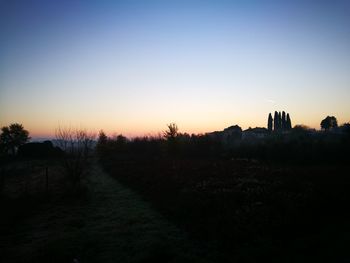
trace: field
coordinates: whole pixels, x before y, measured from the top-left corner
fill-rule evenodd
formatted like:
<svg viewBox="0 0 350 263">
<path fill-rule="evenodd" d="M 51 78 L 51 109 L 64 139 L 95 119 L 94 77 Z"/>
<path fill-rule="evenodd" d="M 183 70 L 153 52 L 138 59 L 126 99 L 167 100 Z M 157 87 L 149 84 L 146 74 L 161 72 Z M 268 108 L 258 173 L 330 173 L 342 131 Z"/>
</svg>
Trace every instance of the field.
<svg viewBox="0 0 350 263">
<path fill-rule="evenodd" d="M 15 160 L 1 166 L 1 199 L 2 215 L 0 219 L 0 262 L 72 262 L 75 258 L 80 262 L 285 262 L 346 262 L 350 233 L 348 204 L 350 200 L 348 192 L 350 185 L 348 174 L 349 166 L 344 164 L 312 164 L 271 163 L 250 159 L 201 157 L 197 158 L 184 158 L 167 155 L 140 155 L 115 151 L 89 159 L 82 181 L 73 185 L 58 160 Z"/>
<path fill-rule="evenodd" d="M 286 165 L 266 164 L 254 160 L 236 159 L 221 160 L 211 159 L 159 159 L 115 158 L 109 157 L 103 161 L 105 169 L 119 181 L 140 193 L 158 209 L 163 215 L 186 231 L 208 251 L 215 255 L 215 261 L 228 262 L 259 262 L 263 261 L 276 262 L 294 262 L 331 261 L 342 262 L 346 257 L 350 233 L 348 204 L 350 198 L 348 191 L 350 184 L 347 174 L 349 167 L 340 165 Z"/>
<path fill-rule="evenodd" d="M 56 162 L 30 161 L 19 161 L 2 168 L 5 181 L 1 199 L 0 238 L 0 262 L 72 262 L 77 259 L 81 262 L 153 262 L 161 260 L 163 262 L 202 262 L 204 257 L 194 243 L 189 240 L 185 232 L 176 227 L 157 212 L 137 194 L 121 185 L 102 171 L 93 160 L 90 170 L 79 187 L 73 188 L 69 185 L 60 168 Z M 49 191 L 46 191 L 46 166 L 49 171 Z"/>
</svg>

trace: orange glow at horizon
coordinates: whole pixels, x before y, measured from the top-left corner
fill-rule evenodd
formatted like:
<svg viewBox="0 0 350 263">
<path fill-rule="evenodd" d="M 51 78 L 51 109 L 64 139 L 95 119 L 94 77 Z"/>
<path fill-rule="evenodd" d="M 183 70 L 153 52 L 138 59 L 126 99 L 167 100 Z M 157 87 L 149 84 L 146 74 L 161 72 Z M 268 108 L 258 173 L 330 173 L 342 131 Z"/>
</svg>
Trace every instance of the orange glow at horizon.
<svg viewBox="0 0 350 263">
<path fill-rule="evenodd" d="M 230 119 L 229 118 L 215 119 L 217 120 L 206 123 L 203 119 L 198 118 L 194 121 L 187 120 L 182 121 L 178 118 L 175 120 L 169 120 L 168 122 L 161 120 L 157 121 L 155 120 L 147 122 L 147 120 L 142 121 L 138 120 L 130 121 L 120 121 L 118 122 L 102 120 L 92 120 L 81 122 L 77 125 L 73 121 L 61 123 L 52 121 L 50 122 L 45 122 L 44 120 L 32 119 L 26 120 L 19 118 L 12 121 L 8 120 L 0 123 L 2 127 L 10 124 L 16 122 L 20 123 L 29 131 L 30 135 L 33 139 L 38 138 L 44 138 L 51 139 L 55 138 L 55 133 L 58 128 L 84 129 L 89 132 L 97 136 L 99 131 L 102 130 L 110 137 L 121 134 L 130 138 L 141 136 L 157 136 L 167 129 L 166 125 L 173 122 L 177 124 L 181 133 L 196 134 L 203 134 L 214 131 L 219 131 L 232 125 L 239 125 L 243 130 L 252 127 L 266 127 L 268 113 L 255 120 L 251 119 L 251 120 L 244 119 L 238 117 Z M 291 113 L 292 125 L 302 124 L 311 128 L 320 129 L 319 123 L 326 115 L 318 116 L 316 118 L 307 120 L 304 118 L 293 118 L 293 113 Z M 349 121 L 342 118 L 338 118 L 338 125 L 342 124 Z"/>
</svg>

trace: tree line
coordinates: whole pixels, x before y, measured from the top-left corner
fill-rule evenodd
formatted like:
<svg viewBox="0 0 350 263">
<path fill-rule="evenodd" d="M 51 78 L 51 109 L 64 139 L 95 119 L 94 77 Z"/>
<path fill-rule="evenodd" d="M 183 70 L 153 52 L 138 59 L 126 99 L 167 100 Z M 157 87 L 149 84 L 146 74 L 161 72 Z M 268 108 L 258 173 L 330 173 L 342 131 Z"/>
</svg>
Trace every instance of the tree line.
<svg viewBox="0 0 350 263">
<path fill-rule="evenodd" d="M 290 114 L 284 111 L 280 112 L 275 111 L 273 119 L 271 112 L 268 116 L 268 130 L 272 136 L 265 136 L 258 140 L 254 140 L 254 144 L 251 140 L 240 141 L 235 144 L 229 144 L 209 134 L 194 134 L 180 133 L 176 124 L 172 123 L 168 125 L 168 129 L 164 131 L 163 136 L 153 137 L 141 137 L 129 139 L 121 135 L 115 138 L 109 138 L 101 131 L 96 142 L 94 136 L 85 131 L 71 130 L 57 130 L 56 135 L 55 146 L 49 141 L 42 143 L 26 143 L 30 140 L 29 133 L 21 124 L 15 123 L 2 127 L 0 135 L 0 156 L 4 157 L 21 156 L 33 158 L 50 157 L 65 157 L 70 161 L 72 156 L 77 156 L 77 160 L 85 163 L 86 158 L 90 149 L 97 143 L 97 151 L 103 149 L 104 152 L 110 152 L 109 149 L 127 152 L 131 154 L 142 155 L 143 152 L 152 155 L 176 155 L 185 158 L 192 156 L 198 157 L 203 156 L 217 156 L 232 150 L 238 158 L 242 153 L 261 152 L 263 148 L 276 148 L 276 145 L 282 145 L 291 144 L 292 140 L 297 146 L 299 142 L 303 142 L 305 147 L 306 142 L 318 145 L 322 142 L 326 142 L 330 146 L 335 147 L 340 139 L 347 142 L 348 134 L 350 134 L 350 124 L 348 123 L 338 126 L 337 119 L 333 116 L 328 116 L 321 121 L 320 125 L 324 133 L 318 133 L 314 130 L 302 125 L 297 125 L 292 129 Z M 253 144 L 249 149 L 245 144 Z"/>
<path fill-rule="evenodd" d="M 285 114 L 287 113 L 285 111 L 279 112 L 275 111 L 274 116 L 274 118 L 273 118 L 271 113 L 269 113 L 268 120 L 268 131 L 270 132 L 274 131 L 275 132 L 287 131 L 292 129 L 291 119 L 289 113 Z"/>
</svg>

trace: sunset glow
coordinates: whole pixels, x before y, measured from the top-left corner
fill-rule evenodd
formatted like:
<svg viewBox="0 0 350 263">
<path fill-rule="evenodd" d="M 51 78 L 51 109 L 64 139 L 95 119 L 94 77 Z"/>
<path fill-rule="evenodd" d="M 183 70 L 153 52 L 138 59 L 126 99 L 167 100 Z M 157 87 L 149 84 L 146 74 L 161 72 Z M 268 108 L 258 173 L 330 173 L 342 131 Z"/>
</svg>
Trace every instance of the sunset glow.
<svg viewBox="0 0 350 263">
<path fill-rule="evenodd" d="M 223 129 L 235 123 L 243 128 L 254 127 L 266 127 L 268 112 L 285 110 L 291 114 L 292 124 L 303 124 L 319 129 L 320 122 L 327 115 L 336 116 L 339 123 L 350 122 L 350 15 L 350 6 L 348 1 L 251 1 L 173 1 L 112 1 L 83 4 L 60 1 L 54 4 L 49 1 L 1 1 L 0 6 L 0 126 L 15 122 L 22 123 L 32 137 L 53 137 L 57 127 L 64 126 L 81 127 L 97 133 L 101 128 L 111 135 L 121 133 L 128 136 L 156 134 L 163 131 L 170 122 L 177 123 L 181 132 L 202 133 Z"/>
</svg>

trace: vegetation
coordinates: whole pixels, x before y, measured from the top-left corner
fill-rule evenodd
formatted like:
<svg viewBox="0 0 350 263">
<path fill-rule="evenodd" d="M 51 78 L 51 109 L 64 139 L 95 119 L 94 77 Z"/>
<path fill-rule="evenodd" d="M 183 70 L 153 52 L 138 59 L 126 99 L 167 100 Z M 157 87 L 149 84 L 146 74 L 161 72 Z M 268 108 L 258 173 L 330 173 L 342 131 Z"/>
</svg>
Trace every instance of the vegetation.
<svg viewBox="0 0 350 263">
<path fill-rule="evenodd" d="M 20 146 L 24 144 L 30 139 L 28 131 L 24 129 L 22 125 L 17 123 L 13 123 L 8 126 L 5 126 L 1 128 L 0 142 L 0 149 L 2 153 L 8 154 L 15 155 L 18 148 Z"/>
<path fill-rule="evenodd" d="M 61 148 L 54 146 L 52 142 L 47 140 L 48 141 L 40 142 L 32 142 L 21 145 L 18 149 L 18 156 L 23 157 L 21 158 L 26 158 L 51 159 L 58 158 L 63 156 L 63 152 Z"/>
<path fill-rule="evenodd" d="M 84 187 L 76 188 L 72 191 L 66 191 L 70 183 L 61 171 L 59 162 L 38 160 L 18 160 L 2 167 L 3 174 L 6 178 L 6 184 L 3 194 L 0 199 L 1 210 L 0 225 L 0 262 L 28 263 L 33 262 L 41 263 L 80 262 L 114 262 L 119 261 L 128 263 L 139 262 L 159 262 L 164 260 L 170 262 L 199 262 L 202 257 L 185 233 L 166 220 L 137 194 L 128 189 L 106 174 L 92 160 L 89 176 L 82 179 Z M 45 191 L 45 170 L 47 166 L 49 170 L 49 194 Z"/>
<path fill-rule="evenodd" d="M 275 111 L 274 117 L 273 119 L 271 113 L 269 113 L 268 122 L 268 130 L 271 131 L 272 131 L 272 125 L 275 132 L 288 131 L 292 129 L 291 119 L 289 113 L 286 114 L 284 111 L 280 112 Z"/>
<path fill-rule="evenodd" d="M 58 128 L 56 132 L 56 139 L 59 146 L 64 152 L 62 160 L 62 166 L 68 179 L 75 185 L 80 183 L 82 177 L 87 170 L 89 166 L 88 158 L 92 149 L 94 139 L 94 135 L 87 132 L 87 131 L 79 129 L 75 130 Z"/>
<path fill-rule="evenodd" d="M 271 132 L 272 132 L 273 126 L 273 119 L 271 113 L 269 113 L 268 120 L 268 131 Z"/>
<path fill-rule="evenodd" d="M 304 126 L 296 126 L 287 133 L 274 133 L 253 141 L 235 138 L 239 143 L 227 145 L 217 133 L 204 135 L 187 135 L 177 131 L 175 143 L 176 147 L 168 142 L 168 137 L 130 139 L 120 148 L 112 139 L 108 139 L 106 151 L 100 153 L 101 163 L 107 172 L 129 187 L 139 192 L 170 220 L 189 233 L 191 237 L 215 254 L 215 262 L 239 261 L 248 262 L 272 261 L 305 262 L 327 259 L 334 251 L 338 252 L 336 259 L 342 259 L 347 254 L 346 249 L 340 249 L 345 238 L 344 233 L 350 233 L 346 221 L 350 216 L 343 208 L 350 199 L 347 190 L 350 181 L 345 174 L 348 169 L 347 158 L 350 153 L 350 136 L 344 133 L 319 133 Z M 286 254 L 292 256 L 288 259 L 284 258 Z M 288 128 L 288 114 L 285 123 Z M 328 237 L 332 239 L 330 243 Z"/>
<path fill-rule="evenodd" d="M 337 128 L 338 126 L 337 119 L 333 116 L 327 116 L 326 118 L 322 120 L 320 124 L 321 128 L 327 131 L 333 128 Z"/>
<path fill-rule="evenodd" d="M 167 125 L 168 128 L 169 129 L 164 132 L 164 137 L 168 140 L 175 140 L 176 136 L 177 138 L 178 132 L 178 128 L 176 124 L 174 123 L 170 123 L 172 124 Z"/>
<path fill-rule="evenodd" d="M 347 223 L 350 217 L 346 207 L 350 200 L 348 192 L 350 181 L 347 175 L 350 150 L 350 123 L 318 131 L 303 125 L 297 125 L 292 128 L 289 114 L 275 112 L 275 120 L 269 113 L 268 128 L 250 128 L 244 131 L 236 124 L 221 131 L 200 135 L 181 133 L 175 123 L 169 124 L 163 134 L 155 137 L 141 137 L 129 139 L 122 135 L 109 137 L 101 130 L 98 136 L 94 153 L 94 135 L 83 130 L 57 129 L 55 142 L 29 143 L 19 146 L 16 157 L 10 162 L 3 161 L 0 166 L 0 204 L 5 215 L 0 220 L 1 235 L 0 239 L 1 249 L 0 262 L 70 262 L 76 260 L 83 262 L 113 262 L 117 259 L 126 262 L 258 262 L 265 261 L 279 262 L 342 261 L 347 255 L 346 244 L 350 229 Z M 29 247 L 21 236 L 25 236 L 33 241 Z"/>
</svg>

